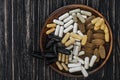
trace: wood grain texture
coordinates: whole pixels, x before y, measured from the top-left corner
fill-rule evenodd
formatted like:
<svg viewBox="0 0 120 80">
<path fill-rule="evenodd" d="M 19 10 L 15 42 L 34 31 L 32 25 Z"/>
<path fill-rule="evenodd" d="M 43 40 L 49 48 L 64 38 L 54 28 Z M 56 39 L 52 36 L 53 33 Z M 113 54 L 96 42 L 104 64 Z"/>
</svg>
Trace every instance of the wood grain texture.
<svg viewBox="0 0 120 80">
<path fill-rule="evenodd" d="M 120 6 L 119 8 L 120 1 L 118 0 L 0 0 L 0 80 L 120 80 L 120 68 L 119 70 L 120 64 L 120 14 Z M 93 75 L 91 75 L 87 78 L 86 79 L 72 78 L 63 76 L 57 73 L 47 66 L 43 60 L 41 60 L 34 58 L 29 55 L 32 51 L 39 51 L 40 49 L 39 44 L 39 40 L 40 32 L 45 21 L 53 11 L 61 7 L 66 5 L 70 5 L 71 4 L 84 4 L 94 8 L 103 14 L 110 24 L 112 31 L 113 31 L 114 43 L 112 54 L 106 65 L 98 72 Z"/>
</svg>

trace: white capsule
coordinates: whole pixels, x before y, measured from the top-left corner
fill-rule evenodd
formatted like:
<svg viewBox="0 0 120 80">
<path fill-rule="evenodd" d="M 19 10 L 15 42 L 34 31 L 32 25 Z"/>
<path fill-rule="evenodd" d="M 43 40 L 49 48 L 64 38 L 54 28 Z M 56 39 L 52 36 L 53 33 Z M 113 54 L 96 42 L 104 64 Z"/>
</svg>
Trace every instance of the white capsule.
<svg viewBox="0 0 120 80">
<path fill-rule="evenodd" d="M 78 54 L 79 50 L 79 46 L 77 46 L 75 45 L 73 49 L 73 53 L 76 57 Z"/>
<path fill-rule="evenodd" d="M 71 25 L 65 29 L 64 32 L 65 33 L 66 33 L 73 29 L 73 25 Z"/>
<path fill-rule="evenodd" d="M 80 42 L 80 40 L 79 39 L 75 39 L 76 42 Z"/>
<path fill-rule="evenodd" d="M 92 67 L 93 67 L 94 64 L 97 58 L 97 56 L 93 55 L 90 61 L 90 62 L 89 66 Z"/>
<path fill-rule="evenodd" d="M 62 21 L 55 19 L 52 21 L 56 24 L 60 25 L 64 25 L 64 23 Z"/>
<path fill-rule="evenodd" d="M 81 14 L 83 14 L 87 16 L 91 16 L 93 14 L 91 12 L 83 10 L 81 10 Z"/>
<path fill-rule="evenodd" d="M 81 71 L 84 77 L 88 77 L 88 73 L 84 67 L 82 65 L 81 68 L 82 70 Z"/>
<path fill-rule="evenodd" d="M 73 58 L 77 60 L 82 64 L 84 64 L 84 60 L 76 56 L 73 56 Z"/>
<path fill-rule="evenodd" d="M 83 34 L 79 29 L 77 32 L 79 35 L 83 37 L 84 35 Z"/>
<path fill-rule="evenodd" d="M 69 57 L 69 62 L 72 61 L 72 54 L 70 54 Z"/>
<path fill-rule="evenodd" d="M 68 65 L 69 69 L 71 67 L 77 67 L 82 65 L 79 63 L 69 63 Z"/>
<path fill-rule="evenodd" d="M 72 13 L 73 18 L 74 22 L 77 22 L 78 21 L 77 16 L 75 13 Z"/>
<path fill-rule="evenodd" d="M 73 32 L 76 33 L 77 33 L 77 27 L 78 27 L 76 22 L 75 24 L 74 22 Z"/>
<path fill-rule="evenodd" d="M 82 15 L 82 17 L 86 19 L 88 17 L 86 15 Z"/>
<path fill-rule="evenodd" d="M 82 70 L 81 66 L 77 67 L 74 67 L 69 69 L 69 71 L 70 73 L 77 72 Z"/>
<path fill-rule="evenodd" d="M 77 16 L 79 20 L 83 23 L 85 23 L 85 20 L 80 13 L 77 13 Z"/>
<path fill-rule="evenodd" d="M 71 13 L 69 14 L 76 13 L 80 12 L 80 9 L 75 9 L 68 12 Z"/>
<path fill-rule="evenodd" d="M 74 45 L 81 46 L 81 43 L 78 41 L 77 40 L 74 44 Z"/>
<path fill-rule="evenodd" d="M 78 63 L 78 61 L 74 59 L 68 62 L 72 63 Z"/>
<path fill-rule="evenodd" d="M 85 57 L 85 66 L 84 64 L 85 69 L 88 69 L 89 67 L 89 57 Z"/>
<path fill-rule="evenodd" d="M 59 34 L 60 26 L 58 25 L 57 24 L 54 35 L 58 36 Z"/>
<path fill-rule="evenodd" d="M 81 56 L 85 54 L 85 51 L 80 51 L 78 54 L 78 56 Z"/>
<path fill-rule="evenodd" d="M 70 15 L 70 16 L 64 19 L 63 22 L 65 23 L 69 21 L 74 17 Z"/>
<path fill-rule="evenodd" d="M 61 25 L 59 33 L 59 37 L 63 37 L 63 35 L 64 27 L 62 26 Z"/>
<path fill-rule="evenodd" d="M 75 21 L 71 20 L 65 24 L 64 25 L 65 29 L 66 28 L 71 25 L 71 24 Z"/>
<path fill-rule="evenodd" d="M 68 17 L 69 15 L 69 13 L 66 13 L 62 15 L 57 19 L 62 20 Z"/>
<path fill-rule="evenodd" d="M 73 48 L 73 45 L 71 45 L 66 48 L 67 49 L 69 50 Z"/>
</svg>

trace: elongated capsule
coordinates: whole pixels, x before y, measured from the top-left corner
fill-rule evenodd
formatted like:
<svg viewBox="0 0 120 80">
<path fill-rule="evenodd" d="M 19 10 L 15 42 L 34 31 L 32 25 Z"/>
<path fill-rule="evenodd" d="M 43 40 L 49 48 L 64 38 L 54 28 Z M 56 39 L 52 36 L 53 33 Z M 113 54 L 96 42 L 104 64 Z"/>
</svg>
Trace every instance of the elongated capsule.
<svg viewBox="0 0 120 80">
<path fill-rule="evenodd" d="M 62 26 L 61 25 L 59 33 L 59 37 L 62 37 L 63 35 L 64 27 Z"/>
<path fill-rule="evenodd" d="M 77 27 L 78 27 L 76 22 L 75 24 L 74 22 L 73 32 L 76 33 L 77 33 Z"/>
<path fill-rule="evenodd" d="M 77 63 L 79 62 L 75 59 L 68 61 L 71 63 Z"/>
<path fill-rule="evenodd" d="M 66 72 L 67 71 L 69 70 L 67 66 L 65 65 L 67 64 L 62 63 L 61 64 Z"/>
<path fill-rule="evenodd" d="M 76 56 L 73 56 L 73 58 L 77 60 L 82 64 L 84 64 L 84 60 Z"/>
<path fill-rule="evenodd" d="M 69 63 L 68 65 L 69 69 L 71 67 L 78 67 L 82 65 L 79 63 Z"/>
<path fill-rule="evenodd" d="M 71 50 L 73 47 L 73 45 L 71 45 L 66 48 L 66 49 Z"/>
<path fill-rule="evenodd" d="M 75 42 L 74 45 L 81 47 L 81 43 L 79 42 Z"/>
<path fill-rule="evenodd" d="M 87 40 L 87 35 L 84 35 L 82 39 L 82 40 L 81 44 L 84 45 L 86 44 Z"/>
<path fill-rule="evenodd" d="M 95 25 L 96 26 L 101 26 L 102 24 L 103 22 L 104 24 L 104 20 L 102 18 L 96 22 Z"/>
<path fill-rule="evenodd" d="M 81 56 L 85 54 L 85 51 L 80 51 L 78 54 L 78 56 Z"/>
<path fill-rule="evenodd" d="M 92 24 L 94 24 L 101 19 L 99 18 L 101 17 L 96 17 L 98 18 L 95 18 L 92 20 L 91 21 Z"/>
<path fill-rule="evenodd" d="M 72 59 L 72 56 L 74 55 L 70 54 L 69 57 L 69 63 Z"/>
<path fill-rule="evenodd" d="M 89 66 L 92 67 L 93 67 L 94 64 L 97 58 L 95 55 L 93 55 L 90 61 L 90 62 Z"/>
<path fill-rule="evenodd" d="M 61 61 L 62 59 L 62 53 L 58 53 L 58 61 Z"/>
<path fill-rule="evenodd" d="M 83 10 L 81 10 L 81 14 L 83 14 L 87 16 L 91 16 L 93 14 L 91 12 Z"/>
<path fill-rule="evenodd" d="M 64 24 L 65 29 L 66 28 L 71 25 L 71 24 L 75 21 L 72 20 L 68 21 L 68 22 Z"/>
<path fill-rule="evenodd" d="M 70 35 L 70 33 L 66 33 L 66 34 L 62 40 L 63 45 L 68 39 Z"/>
<path fill-rule="evenodd" d="M 56 30 L 54 29 L 56 28 L 52 28 L 50 29 L 45 33 L 48 35 Z"/>
<path fill-rule="evenodd" d="M 70 73 L 77 72 L 82 70 L 81 66 L 77 67 L 73 67 L 69 69 L 69 71 Z"/>
<path fill-rule="evenodd" d="M 57 19 L 62 20 L 68 17 L 69 15 L 69 13 L 66 13 L 62 15 Z"/>
<path fill-rule="evenodd" d="M 89 67 L 89 57 L 85 57 L 85 66 L 84 64 L 85 69 L 88 69 Z"/>
<path fill-rule="evenodd" d="M 109 33 L 105 33 L 105 41 L 108 42 L 109 42 Z"/>
<path fill-rule="evenodd" d="M 60 26 L 58 25 L 57 24 L 54 35 L 57 36 L 59 35 Z"/>
<path fill-rule="evenodd" d="M 66 33 L 73 29 L 73 25 L 71 25 L 65 29 L 64 32 L 65 33 Z"/>
<path fill-rule="evenodd" d="M 74 23 L 75 22 L 77 22 L 78 21 L 77 16 L 75 13 L 72 13 Z"/>
<path fill-rule="evenodd" d="M 62 62 L 65 62 L 65 54 L 62 54 Z"/>
<path fill-rule="evenodd" d="M 56 24 L 60 25 L 64 25 L 64 23 L 62 21 L 55 19 L 52 21 Z"/>
<path fill-rule="evenodd" d="M 82 70 L 81 71 L 84 76 L 84 77 L 88 77 L 88 73 L 82 65 L 81 68 Z"/>
<path fill-rule="evenodd" d="M 65 64 L 68 64 L 69 60 L 69 55 L 66 55 L 65 58 Z"/>
<path fill-rule="evenodd" d="M 69 46 L 73 44 L 74 44 L 75 40 L 76 39 L 72 38 L 66 42 L 65 45 L 65 46 Z"/>
<path fill-rule="evenodd" d="M 86 15 L 82 15 L 82 17 L 86 19 L 88 17 Z"/>
<path fill-rule="evenodd" d="M 79 35 L 83 37 L 84 35 L 83 34 L 79 29 L 77 32 Z"/>
<path fill-rule="evenodd" d="M 57 61 L 56 64 L 58 66 L 59 70 L 63 70 L 63 68 L 61 64 L 59 64 L 61 63 Z"/>
<path fill-rule="evenodd" d="M 70 16 L 64 19 L 63 22 L 66 23 L 71 20 L 72 20 L 73 16 L 70 15 Z"/>
<path fill-rule="evenodd" d="M 80 12 L 80 9 L 75 9 L 68 12 L 71 13 L 69 14 L 76 13 Z"/>
<path fill-rule="evenodd" d="M 83 38 L 81 36 L 72 32 L 71 32 L 70 36 L 76 39 L 82 40 L 81 39 Z"/>
<path fill-rule="evenodd" d="M 73 53 L 76 57 L 77 56 L 79 51 L 79 46 L 74 46 Z"/>
<path fill-rule="evenodd" d="M 51 24 L 47 24 L 47 28 L 52 28 L 56 27 L 56 24 L 52 23 Z"/>
<path fill-rule="evenodd" d="M 85 23 L 85 20 L 80 13 L 77 13 L 77 16 L 79 20 L 83 23 Z"/>
</svg>

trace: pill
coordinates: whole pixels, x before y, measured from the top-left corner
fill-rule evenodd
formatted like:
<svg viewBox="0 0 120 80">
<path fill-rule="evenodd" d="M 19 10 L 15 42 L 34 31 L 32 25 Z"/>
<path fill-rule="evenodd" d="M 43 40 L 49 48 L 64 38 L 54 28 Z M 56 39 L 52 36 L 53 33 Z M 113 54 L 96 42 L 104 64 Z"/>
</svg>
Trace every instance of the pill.
<svg viewBox="0 0 120 80">
<path fill-rule="evenodd" d="M 70 54 L 69 57 L 69 62 L 72 61 L 72 54 Z M 71 53 L 72 53 L 72 52 L 71 51 Z"/>
<path fill-rule="evenodd" d="M 62 54 L 62 62 L 65 62 L 65 54 Z"/>
<path fill-rule="evenodd" d="M 77 13 L 77 16 L 79 20 L 83 23 L 85 23 L 85 20 L 80 13 Z"/>
<path fill-rule="evenodd" d="M 80 12 L 80 9 L 75 9 L 68 12 L 71 13 L 69 14 L 76 13 Z"/>
<path fill-rule="evenodd" d="M 76 22 L 75 24 L 74 22 L 73 32 L 76 33 L 77 33 L 77 27 L 78 27 Z"/>
<path fill-rule="evenodd" d="M 81 10 L 81 14 L 83 14 L 87 16 L 91 16 L 93 14 L 91 12 L 83 10 Z"/>
<path fill-rule="evenodd" d="M 68 64 L 69 60 L 69 55 L 66 55 L 65 58 L 65 64 Z"/>
<path fill-rule="evenodd" d="M 78 67 L 82 65 L 79 63 L 69 63 L 68 65 L 69 69 L 71 67 Z"/>
<path fill-rule="evenodd" d="M 59 35 L 60 27 L 61 26 L 57 25 L 55 31 L 54 35 L 57 36 Z"/>
<path fill-rule="evenodd" d="M 84 35 L 83 34 L 79 29 L 77 32 L 79 35 L 83 37 Z"/>
<path fill-rule="evenodd" d="M 73 56 L 73 58 L 77 60 L 82 64 L 84 64 L 84 60 L 76 56 Z"/>
<path fill-rule="evenodd" d="M 62 59 L 62 53 L 58 53 L 58 61 L 61 61 Z"/>
<path fill-rule="evenodd" d="M 99 28 L 102 30 L 106 29 L 105 28 L 105 23 L 102 23 L 101 27 Z"/>
<path fill-rule="evenodd" d="M 98 20 L 95 24 L 95 26 L 99 26 L 100 27 L 104 21 L 102 18 Z"/>
<path fill-rule="evenodd" d="M 69 15 L 69 13 L 66 13 L 62 15 L 57 19 L 62 20 L 68 17 Z"/>
<path fill-rule="evenodd" d="M 66 33 L 73 29 L 73 25 L 71 25 L 65 29 L 64 32 L 65 33 Z"/>
<path fill-rule="evenodd" d="M 64 23 L 62 21 L 55 19 L 52 21 L 56 24 L 60 25 L 64 25 Z"/>
<path fill-rule="evenodd" d="M 93 27 L 95 26 L 91 23 L 90 23 L 86 25 L 86 28 L 87 30 L 95 28 Z"/>
<path fill-rule="evenodd" d="M 79 46 L 74 46 L 73 51 L 73 53 L 76 57 L 78 54 L 79 50 Z"/>
<path fill-rule="evenodd" d="M 93 67 L 94 64 L 97 58 L 97 56 L 95 55 L 93 55 L 90 61 L 90 62 L 89 66 L 92 67 Z"/>
<path fill-rule="evenodd" d="M 89 67 L 89 57 L 85 57 L 85 66 L 84 64 L 85 69 L 88 69 Z"/>
<path fill-rule="evenodd" d="M 91 42 L 95 45 L 102 45 L 106 42 L 104 40 L 100 39 L 93 39 Z"/>
<path fill-rule="evenodd" d="M 97 49 L 94 49 L 94 55 L 98 56 L 97 57 L 96 62 L 99 62 L 100 58 L 100 56 L 99 49 L 95 48 Z"/>
<path fill-rule="evenodd" d="M 89 48 L 94 49 L 95 47 L 96 46 L 92 43 L 88 42 L 84 45 L 85 48 Z"/>
<path fill-rule="evenodd" d="M 86 19 L 85 23 L 86 25 L 90 23 L 91 21 L 92 20 L 96 17 L 93 15 L 87 18 Z"/>
<path fill-rule="evenodd" d="M 96 31 L 100 29 L 100 26 L 94 26 L 94 30 Z"/>
<path fill-rule="evenodd" d="M 109 33 L 105 33 L 105 41 L 108 42 L 109 42 Z"/>
<path fill-rule="evenodd" d="M 74 44 L 75 40 L 76 39 L 72 38 L 66 42 L 65 45 L 65 46 L 69 46 L 73 44 Z"/>
<path fill-rule="evenodd" d="M 50 29 L 45 33 L 48 35 L 56 30 L 54 29 L 56 28 L 52 28 Z"/>
<path fill-rule="evenodd" d="M 94 24 L 101 19 L 99 18 L 101 17 L 97 17 L 92 20 L 91 21 L 92 24 Z"/>
<path fill-rule="evenodd" d="M 78 61 L 74 59 L 69 61 L 71 63 L 78 63 Z"/>
<path fill-rule="evenodd" d="M 84 33 L 86 32 L 85 25 L 79 21 L 76 23 L 78 23 L 78 27 L 81 32 Z"/>
<path fill-rule="evenodd" d="M 68 21 L 68 22 L 64 24 L 65 29 L 66 28 L 71 25 L 71 24 L 75 21 L 72 20 Z"/>
<path fill-rule="evenodd" d="M 88 30 L 87 33 L 87 42 L 91 42 L 93 33 L 92 30 Z"/>
<path fill-rule="evenodd" d="M 84 77 L 88 77 L 88 73 L 84 67 L 82 65 L 81 68 L 82 70 L 81 71 L 84 76 Z"/>
<path fill-rule="evenodd" d="M 66 72 L 67 71 L 69 70 L 67 66 L 65 65 L 67 64 L 62 63 L 61 64 Z"/>
<path fill-rule="evenodd" d="M 86 19 L 88 17 L 85 15 L 81 15 L 82 17 Z"/>
<path fill-rule="evenodd" d="M 87 35 L 84 35 L 81 42 L 82 45 L 85 45 L 87 41 Z"/>
<path fill-rule="evenodd" d="M 86 57 L 87 55 L 91 56 L 93 53 L 93 49 L 91 48 L 85 48 L 84 52 L 85 50 L 85 53 Z"/>
<path fill-rule="evenodd" d="M 72 32 L 71 32 L 70 36 L 76 39 L 77 39 L 81 40 L 82 38 L 83 37 L 79 35 Z"/>
<path fill-rule="evenodd" d="M 51 24 L 47 24 L 47 28 L 52 28 L 56 27 L 56 24 L 52 23 Z"/>
<path fill-rule="evenodd" d="M 70 35 L 70 33 L 66 33 L 66 34 L 63 38 L 61 42 L 64 44 L 68 39 Z"/>
<path fill-rule="evenodd" d="M 104 30 L 104 33 L 108 33 L 109 31 L 107 27 L 107 25 Z"/>
<path fill-rule="evenodd" d="M 75 13 L 72 13 L 74 23 L 75 22 L 77 22 L 78 21 L 77 16 Z"/>
<path fill-rule="evenodd" d="M 106 54 L 104 46 L 100 45 L 99 48 L 99 52 L 101 59 L 104 59 L 106 56 Z"/>
<path fill-rule="evenodd" d="M 59 33 L 59 37 L 62 37 L 63 35 L 64 27 L 62 26 L 61 25 Z"/>
<path fill-rule="evenodd" d="M 63 22 L 65 23 L 69 21 L 74 17 L 70 15 L 70 16 L 64 19 Z"/>
<path fill-rule="evenodd" d="M 94 33 L 92 37 L 95 39 L 105 39 L 105 35 L 102 33 Z"/>
<path fill-rule="evenodd" d="M 85 54 L 85 51 L 80 51 L 78 54 L 78 56 L 81 56 Z"/>
<path fill-rule="evenodd" d="M 73 47 L 73 45 L 71 45 L 66 48 L 66 49 L 71 50 Z"/>
<path fill-rule="evenodd" d="M 63 68 L 61 64 L 59 64 L 61 63 L 57 61 L 56 64 L 59 69 L 59 70 L 63 70 Z"/>
<path fill-rule="evenodd" d="M 81 66 L 77 67 L 73 67 L 69 69 L 70 74 L 71 73 L 76 72 L 83 70 L 81 68 Z"/>
<path fill-rule="evenodd" d="M 79 46 L 80 48 L 81 44 L 78 40 L 77 42 L 74 43 L 74 45 Z"/>
</svg>

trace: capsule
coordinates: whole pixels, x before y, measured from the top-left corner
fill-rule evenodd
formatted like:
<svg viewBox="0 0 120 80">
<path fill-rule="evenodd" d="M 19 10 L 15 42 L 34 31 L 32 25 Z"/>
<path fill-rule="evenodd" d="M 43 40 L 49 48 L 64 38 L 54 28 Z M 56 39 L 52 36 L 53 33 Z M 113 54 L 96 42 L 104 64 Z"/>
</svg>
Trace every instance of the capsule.
<svg viewBox="0 0 120 80">
<path fill-rule="evenodd" d="M 84 64 L 84 60 L 76 56 L 73 56 L 73 58 L 77 60 L 82 64 Z"/>
<path fill-rule="evenodd" d="M 77 32 L 79 35 L 83 37 L 84 35 L 83 34 L 79 29 Z"/>
<path fill-rule="evenodd" d="M 87 35 L 84 35 L 82 39 L 82 40 L 81 44 L 84 45 L 86 44 L 87 40 Z"/>
<path fill-rule="evenodd" d="M 72 54 L 70 54 L 69 57 L 69 62 L 72 61 Z M 71 51 L 71 53 L 72 53 L 72 52 Z"/>
<path fill-rule="evenodd" d="M 88 73 L 84 67 L 82 65 L 81 68 L 82 70 L 81 71 L 84 77 L 88 77 Z"/>
<path fill-rule="evenodd" d="M 62 62 L 65 62 L 65 54 L 62 54 Z"/>
<path fill-rule="evenodd" d="M 109 42 L 109 33 L 105 33 L 105 41 L 108 42 Z"/>
<path fill-rule="evenodd" d="M 80 9 L 75 9 L 68 12 L 71 13 L 69 14 L 76 13 L 80 12 Z"/>
<path fill-rule="evenodd" d="M 52 21 L 56 24 L 60 25 L 64 25 L 64 23 L 62 21 L 55 19 Z"/>
<path fill-rule="evenodd" d="M 58 25 L 57 24 L 54 35 L 57 36 L 59 35 L 60 26 Z"/>
<path fill-rule="evenodd" d="M 79 42 L 75 42 L 74 45 L 81 47 L 81 43 Z"/>
<path fill-rule="evenodd" d="M 85 20 L 80 13 L 77 13 L 77 16 L 79 20 L 83 23 L 85 23 Z"/>
<path fill-rule="evenodd" d="M 68 21 L 68 22 L 64 24 L 65 29 L 66 28 L 71 25 L 71 24 L 75 21 L 72 20 Z"/>
<path fill-rule="evenodd" d="M 102 30 L 106 29 L 105 28 L 105 23 L 102 23 L 101 27 L 99 28 Z"/>
<path fill-rule="evenodd" d="M 66 72 L 67 71 L 69 70 L 67 66 L 65 65 L 67 64 L 62 63 L 61 64 Z"/>
<path fill-rule="evenodd" d="M 98 18 L 95 18 L 92 20 L 91 21 L 92 24 L 94 24 L 101 19 L 99 18 L 101 17 L 96 17 Z"/>
<path fill-rule="evenodd" d="M 73 32 L 76 33 L 77 33 L 77 27 L 78 27 L 76 22 L 75 24 L 74 22 Z"/>
<path fill-rule="evenodd" d="M 82 70 L 81 66 L 77 67 L 73 67 L 69 69 L 69 71 L 70 73 L 77 72 Z"/>
<path fill-rule="evenodd" d="M 77 16 L 75 13 L 72 13 L 74 23 L 75 22 L 77 22 L 78 21 Z"/>
<path fill-rule="evenodd" d="M 90 61 L 90 62 L 89 66 L 92 67 L 93 67 L 94 64 L 97 58 L 97 56 L 95 55 L 93 55 Z"/>
<path fill-rule="evenodd" d="M 65 45 L 65 46 L 69 46 L 73 44 L 74 44 L 75 40 L 76 39 L 72 38 L 66 42 Z"/>
<path fill-rule="evenodd" d="M 70 35 L 70 33 L 66 33 L 66 34 L 63 38 L 61 42 L 64 44 L 68 39 Z"/>
<path fill-rule="evenodd" d="M 65 58 L 65 64 L 68 64 L 69 60 L 69 55 L 66 55 Z"/>
<path fill-rule="evenodd" d="M 59 33 L 59 37 L 62 37 L 63 35 L 64 27 L 62 26 L 61 25 Z"/>
<path fill-rule="evenodd" d="M 81 39 L 83 38 L 81 36 L 72 32 L 71 32 L 70 36 L 76 39 L 82 40 Z"/>
<path fill-rule="evenodd" d="M 91 16 L 93 14 L 91 12 L 83 10 L 81 10 L 81 14 L 88 16 Z"/>
<path fill-rule="evenodd" d="M 62 15 L 57 19 L 62 20 L 68 17 L 69 15 L 69 13 L 66 13 Z"/>
<path fill-rule="evenodd" d="M 76 57 L 78 54 L 79 50 L 79 46 L 74 46 L 73 51 L 73 53 Z"/>
<path fill-rule="evenodd" d="M 78 56 L 81 56 L 85 54 L 85 51 L 80 51 L 78 54 Z"/>
<path fill-rule="evenodd" d="M 85 66 L 84 64 L 85 69 L 88 69 L 89 67 L 89 57 L 85 57 Z"/>
<path fill-rule="evenodd" d="M 75 59 L 68 61 L 71 63 L 77 63 L 79 62 Z"/>
<path fill-rule="evenodd" d="M 50 29 L 45 33 L 48 35 L 56 30 L 54 29 L 56 28 L 52 28 Z"/>
<path fill-rule="evenodd" d="M 71 50 L 73 47 L 73 45 L 71 45 L 66 48 L 66 49 Z"/>
<path fill-rule="evenodd" d="M 58 61 L 61 61 L 62 59 L 62 53 L 58 53 Z"/>
<path fill-rule="evenodd" d="M 56 27 L 56 24 L 52 23 L 51 24 L 47 24 L 47 28 L 52 28 Z"/>
<path fill-rule="evenodd" d="M 70 21 L 71 19 L 72 21 L 73 16 L 70 15 L 70 16 L 64 19 L 63 22 L 66 23 Z"/>
<path fill-rule="evenodd" d="M 63 68 L 61 64 L 59 64 L 61 63 L 57 61 L 56 64 L 58 66 L 59 70 L 63 70 Z"/>
<path fill-rule="evenodd" d="M 82 65 L 79 63 L 69 63 L 68 66 L 69 68 L 74 67 L 78 67 Z"/>
<path fill-rule="evenodd" d="M 96 22 L 95 25 L 95 26 L 99 26 L 100 27 L 104 21 L 102 18 Z"/>
<path fill-rule="evenodd" d="M 82 17 L 86 19 L 88 17 L 85 15 L 81 15 Z"/>
<path fill-rule="evenodd" d="M 65 29 L 64 32 L 65 33 L 66 33 L 73 29 L 73 25 L 71 25 Z"/>
</svg>

